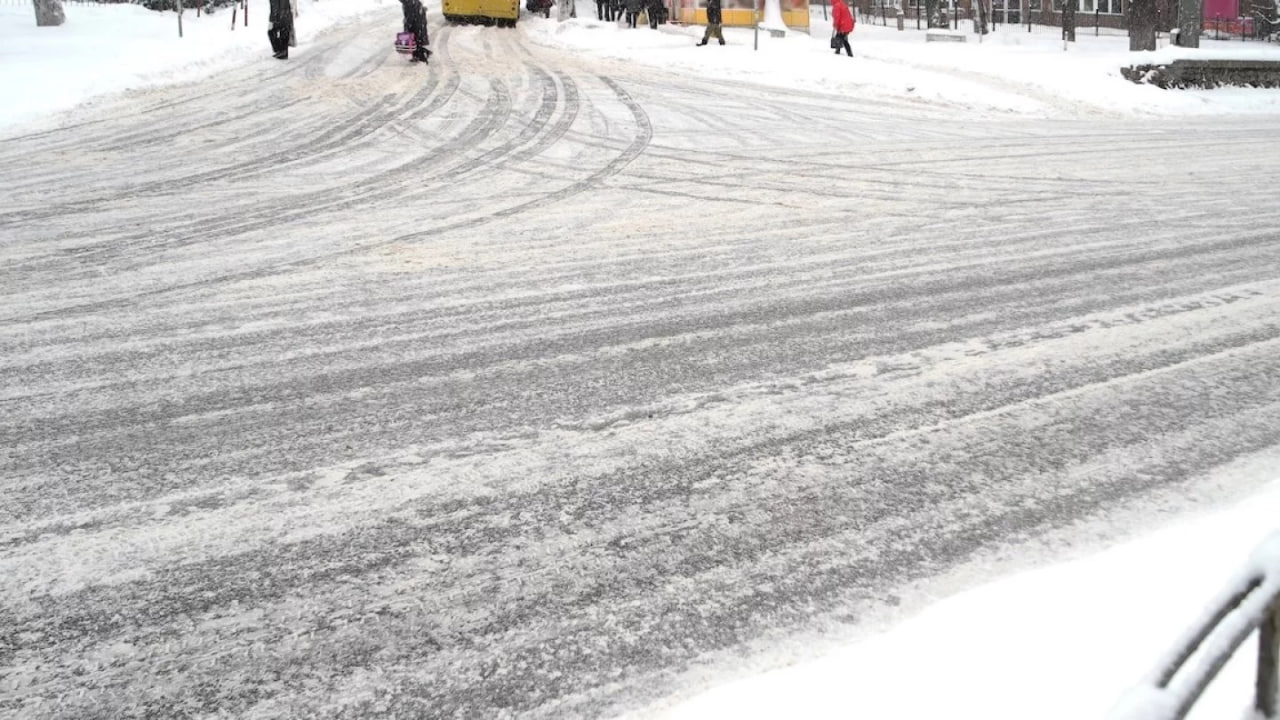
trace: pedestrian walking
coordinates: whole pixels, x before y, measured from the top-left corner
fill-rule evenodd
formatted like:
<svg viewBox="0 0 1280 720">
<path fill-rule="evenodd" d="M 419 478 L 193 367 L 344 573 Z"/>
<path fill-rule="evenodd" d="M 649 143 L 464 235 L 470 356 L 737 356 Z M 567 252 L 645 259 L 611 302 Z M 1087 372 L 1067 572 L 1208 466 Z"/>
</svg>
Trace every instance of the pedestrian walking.
<svg viewBox="0 0 1280 720">
<path fill-rule="evenodd" d="M 623 0 L 609 0 L 609 13 L 608 22 L 614 22 L 620 21 L 624 19 Z"/>
<path fill-rule="evenodd" d="M 702 39 L 698 44 L 700 46 L 706 45 L 711 37 L 717 38 L 721 46 L 725 45 L 725 41 L 722 33 L 722 21 L 721 4 L 720 0 L 707 0 L 706 14 L 707 26 Z"/>
<path fill-rule="evenodd" d="M 646 10 L 650 28 L 656 30 L 659 24 L 665 21 L 663 17 L 666 9 L 663 0 L 649 0 Z"/>
<path fill-rule="evenodd" d="M 846 51 L 849 57 L 852 57 L 852 52 L 848 37 L 853 31 L 855 26 L 855 20 L 853 14 L 843 0 L 832 0 L 832 17 L 834 34 L 832 40 L 832 44 L 835 54 L 839 55 L 842 48 Z"/>
<path fill-rule="evenodd" d="M 608 7 L 608 0 L 596 0 L 598 20 L 602 21 L 606 20 L 606 11 Z"/>
<path fill-rule="evenodd" d="M 421 62 L 426 64 L 431 53 L 428 47 L 429 39 L 425 8 L 420 0 L 400 0 L 402 6 L 404 31 L 414 35 L 415 45 L 411 58 L 411 62 Z"/>
<path fill-rule="evenodd" d="M 268 29 L 267 33 L 272 49 L 274 58 L 283 60 L 288 58 L 288 50 L 294 33 L 292 8 L 289 0 L 270 0 L 269 4 Z"/>
<path fill-rule="evenodd" d="M 637 27 L 638 16 L 645 4 L 645 0 L 624 0 L 626 9 L 626 19 L 628 27 L 633 29 Z"/>
</svg>

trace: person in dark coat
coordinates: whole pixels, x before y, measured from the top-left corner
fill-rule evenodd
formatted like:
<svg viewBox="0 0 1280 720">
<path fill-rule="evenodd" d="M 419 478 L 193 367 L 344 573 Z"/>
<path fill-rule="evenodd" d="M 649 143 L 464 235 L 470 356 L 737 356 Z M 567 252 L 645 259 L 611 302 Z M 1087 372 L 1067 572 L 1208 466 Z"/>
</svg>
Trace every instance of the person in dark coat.
<svg viewBox="0 0 1280 720">
<path fill-rule="evenodd" d="M 711 37 L 717 38 L 721 46 L 725 45 L 725 41 L 722 33 L 722 23 L 721 4 L 720 0 L 707 0 L 706 14 L 707 26 L 702 39 L 698 44 L 699 46 L 706 45 Z"/>
<path fill-rule="evenodd" d="M 840 54 L 841 48 L 845 50 L 851 58 L 852 53 L 848 38 L 849 34 L 854 31 L 855 20 L 848 6 L 841 0 L 832 0 L 832 18 L 835 35 L 833 45 L 835 49 L 835 54 Z"/>
<path fill-rule="evenodd" d="M 663 16 L 666 8 L 662 0 L 649 0 L 648 5 L 646 9 L 650 28 L 656 30 L 658 26 L 663 20 Z"/>
<path fill-rule="evenodd" d="M 403 27 L 405 32 L 413 33 L 415 40 L 415 48 L 411 57 L 411 62 L 418 62 L 427 63 L 431 52 L 427 47 L 429 42 L 426 12 L 421 0 L 400 0 L 404 17 Z"/>
<path fill-rule="evenodd" d="M 287 59 L 289 47 L 293 32 L 293 17 L 292 8 L 289 0 L 270 0 L 269 7 L 269 22 L 267 34 L 273 51 L 273 56 L 277 59 Z"/>
<path fill-rule="evenodd" d="M 639 14 L 644 7 L 645 0 L 624 0 L 626 11 L 626 20 L 629 28 L 636 28 Z"/>
</svg>

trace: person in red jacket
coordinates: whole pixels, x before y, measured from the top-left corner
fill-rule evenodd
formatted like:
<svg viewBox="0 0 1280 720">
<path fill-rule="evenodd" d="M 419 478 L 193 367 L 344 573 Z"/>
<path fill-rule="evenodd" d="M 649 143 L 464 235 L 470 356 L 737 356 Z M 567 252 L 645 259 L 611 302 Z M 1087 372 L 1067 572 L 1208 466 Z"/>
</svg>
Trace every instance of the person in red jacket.
<svg viewBox="0 0 1280 720">
<path fill-rule="evenodd" d="M 832 41 L 832 45 L 835 50 L 835 54 L 839 54 L 842 47 L 852 58 L 852 51 L 848 39 L 849 34 L 854 30 L 855 20 L 849 8 L 843 0 L 832 0 L 832 11 L 833 27 L 835 34 Z"/>
</svg>

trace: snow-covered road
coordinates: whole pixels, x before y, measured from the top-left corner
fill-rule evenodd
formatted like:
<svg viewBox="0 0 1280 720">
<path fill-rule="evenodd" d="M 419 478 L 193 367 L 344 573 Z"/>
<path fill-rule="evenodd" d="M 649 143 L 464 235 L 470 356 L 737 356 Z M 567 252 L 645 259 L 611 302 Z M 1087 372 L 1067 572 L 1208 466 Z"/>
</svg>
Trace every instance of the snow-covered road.
<svg viewBox="0 0 1280 720">
<path fill-rule="evenodd" d="M 1280 214 L 1271 197 L 1279 156 L 1272 119 L 1021 118 L 901 99 L 851 98 L 692 77 L 527 44 L 519 31 L 434 26 L 431 67 L 409 66 L 386 45 L 398 9 L 328 34 L 284 64 L 267 60 L 204 83 L 143 91 L 84 110 L 66 127 L 0 141 L 0 585 L 0 716 L 84 718 L 231 715 L 251 717 L 594 717 L 634 709 L 687 685 L 691 671 L 724 666 L 796 634 L 831 632 L 919 596 L 919 583 L 974 559 L 1089 520 L 1106 508 L 1162 506 L 1221 463 L 1280 444 Z"/>
</svg>

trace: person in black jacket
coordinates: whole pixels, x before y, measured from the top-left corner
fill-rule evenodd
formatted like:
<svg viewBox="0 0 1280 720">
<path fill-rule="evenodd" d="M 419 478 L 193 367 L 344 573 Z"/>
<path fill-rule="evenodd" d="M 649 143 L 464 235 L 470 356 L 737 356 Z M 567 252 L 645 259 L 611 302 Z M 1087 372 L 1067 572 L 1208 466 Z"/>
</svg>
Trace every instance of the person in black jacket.
<svg viewBox="0 0 1280 720">
<path fill-rule="evenodd" d="M 427 47 L 429 40 L 425 9 L 422 4 L 421 0 L 400 0 L 404 17 L 404 31 L 413 33 L 415 38 L 415 48 L 411 57 L 411 62 L 418 62 L 427 63 L 431 52 Z"/>
<path fill-rule="evenodd" d="M 273 55 L 276 59 L 287 59 L 289 46 L 293 31 L 293 17 L 292 8 L 289 0 L 270 0 L 269 7 L 269 14 L 268 37 L 272 47 Z"/>
<path fill-rule="evenodd" d="M 706 14 L 707 26 L 702 39 L 698 44 L 699 46 L 706 45 L 711 37 L 717 38 L 721 46 L 725 45 L 725 41 L 722 33 L 722 25 L 721 4 L 720 0 L 707 0 Z"/>
<path fill-rule="evenodd" d="M 629 28 L 636 28 L 637 24 L 638 16 L 645 4 L 645 0 L 624 0 L 625 5 L 625 20 Z"/>
</svg>

